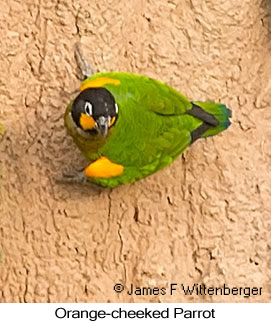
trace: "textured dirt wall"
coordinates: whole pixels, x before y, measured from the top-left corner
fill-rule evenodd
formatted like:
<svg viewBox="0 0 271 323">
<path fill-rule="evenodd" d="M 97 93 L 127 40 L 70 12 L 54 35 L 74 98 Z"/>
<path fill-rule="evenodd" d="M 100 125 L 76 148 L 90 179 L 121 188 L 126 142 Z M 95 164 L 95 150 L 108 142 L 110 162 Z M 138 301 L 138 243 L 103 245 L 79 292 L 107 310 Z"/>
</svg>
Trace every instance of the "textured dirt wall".
<svg viewBox="0 0 271 323">
<path fill-rule="evenodd" d="M 0 135 L 0 247 L 2 258 L 0 266 L 0 301 L 5 302 L 93 302 L 144 301 L 148 302 L 227 301 L 271 301 L 271 234 L 270 198 L 271 144 L 270 76 L 271 62 L 271 4 L 269 0 L 229 0 L 225 1 L 165 0 L 130 1 L 124 0 L 74 1 L 0 0 L 0 119 L 5 129 L 4 135 Z M 74 44 L 80 39 L 89 60 L 97 71 L 131 71 L 157 78 L 175 87 L 193 100 L 218 100 L 228 104 L 233 111 L 233 124 L 228 130 L 218 136 L 197 142 L 170 167 L 140 182 L 112 190 L 96 188 L 86 185 L 57 185 L 55 179 L 61 176 L 63 170 L 77 170 L 86 164 L 71 139 L 66 136 L 63 124 L 63 113 L 72 93 L 79 85 L 73 51 Z M 112 290 L 115 283 L 121 283 L 127 286 L 166 287 L 173 283 L 239 286 L 263 287 L 263 296 L 184 296 L 180 289 L 174 295 L 130 296 L 125 292 L 117 294 Z"/>
</svg>

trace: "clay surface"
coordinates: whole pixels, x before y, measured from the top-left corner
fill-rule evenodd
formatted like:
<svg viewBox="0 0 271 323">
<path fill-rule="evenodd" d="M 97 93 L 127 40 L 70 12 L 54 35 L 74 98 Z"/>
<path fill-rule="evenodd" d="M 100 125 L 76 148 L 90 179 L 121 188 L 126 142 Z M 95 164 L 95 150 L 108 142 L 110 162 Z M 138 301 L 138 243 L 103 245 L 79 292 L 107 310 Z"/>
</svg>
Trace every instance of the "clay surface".
<svg viewBox="0 0 271 323">
<path fill-rule="evenodd" d="M 271 298 L 271 199 L 271 76 L 271 2 L 267 0 L 229 0 L 225 1 L 169 0 L 94 0 L 90 1 L 60 0 L 0 0 L 0 121 L 6 130 L 0 137 L 0 247 L 1 253 L 0 276 L 0 302 L 269 302 Z M 63 128 L 63 114 L 67 104 L 80 83 L 74 57 L 74 45 L 79 39 L 88 59 L 96 71 L 129 71 L 150 76 L 170 84 L 192 100 L 214 100 L 226 103 L 233 111 L 232 125 L 227 131 L 215 137 L 196 142 L 170 167 L 142 181 L 112 190 L 83 185 L 56 184 L 55 179 L 61 177 L 63 171 L 80 170 L 86 162 Z M 225 285 L 232 287 L 263 287 L 262 296 L 185 296 L 180 286 L 194 283 L 217 287 Z M 132 282 L 135 286 L 167 288 L 166 295 L 128 295 L 126 291 L 115 293 L 112 286 L 120 282 L 128 289 Z M 171 283 L 178 283 L 178 290 L 171 295 L 167 291 Z"/>
</svg>

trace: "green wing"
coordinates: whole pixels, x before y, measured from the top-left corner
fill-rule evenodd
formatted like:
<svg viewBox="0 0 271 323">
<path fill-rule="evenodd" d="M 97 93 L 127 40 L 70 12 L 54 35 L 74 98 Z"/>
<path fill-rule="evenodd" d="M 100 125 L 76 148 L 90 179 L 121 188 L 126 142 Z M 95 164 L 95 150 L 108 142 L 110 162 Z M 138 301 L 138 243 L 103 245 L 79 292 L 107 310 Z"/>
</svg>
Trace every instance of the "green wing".
<svg viewBox="0 0 271 323">
<path fill-rule="evenodd" d="M 142 123 L 137 125 L 141 134 L 144 138 L 144 148 L 148 153 L 149 159 L 147 164 L 150 165 L 152 159 L 159 160 L 157 167 L 162 168 L 171 162 L 190 144 L 191 140 L 190 132 L 196 127 L 201 124 L 201 121 L 194 118 L 185 113 L 192 108 L 192 103 L 181 94 L 169 86 L 161 82 L 144 76 L 126 73 L 107 73 L 107 77 L 117 78 L 120 82 L 120 94 L 118 97 L 118 86 L 110 86 L 109 90 L 113 92 L 119 104 L 123 104 L 126 107 L 130 107 L 139 112 L 143 117 Z M 129 123 L 133 123 L 132 119 Z"/>
<path fill-rule="evenodd" d="M 126 73 L 106 73 L 109 77 L 113 77 L 119 80 L 121 85 L 119 88 L 110 86 L 109 89 L 115 94 L 122 93 L 118 98 L 121 103 L 124 98 L 124 103 L 129 105 L 129 101 L 127 99 L 136 101 L 138 105 L 144 107 L 145 111 L 151 111 L 159 115 L 168 117 L 173 116 L 182 118 L 181 127 L 189 131 L 191 136 L 191 143 L 200 138 L 216 135 L 229 127 L 230 123 L 231 112 L 224 104 L 211 102 L 194 102 L 190 101 L 184 96 L 171 87 L 159 81 L 138 75 Z"/>
</svg>

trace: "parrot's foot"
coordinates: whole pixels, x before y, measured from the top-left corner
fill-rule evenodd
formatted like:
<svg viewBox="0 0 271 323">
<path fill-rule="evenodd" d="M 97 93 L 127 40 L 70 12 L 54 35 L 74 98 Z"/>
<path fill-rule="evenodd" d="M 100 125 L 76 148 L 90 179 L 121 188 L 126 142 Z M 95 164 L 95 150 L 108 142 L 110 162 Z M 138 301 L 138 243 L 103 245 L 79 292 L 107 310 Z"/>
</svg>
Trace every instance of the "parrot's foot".
<svg viewBox="0 0 271 323">
<path fill-rule="evenodd" d="M 74 174 L 68 173 L 63 173 L 63 177 L 55 180 L 57 181 L 55 182 L 62 183 L 88 183 L 88 180 L 84 170 Z"/>
<path fill-rule="evenodd" d="M 93 75 L 93 70 L 90 65 L 85 58 L 82 50 L 80 42 L 77 42 L 75 45 L 75 57 L 77 64 L 78 68 L 80 71 L 82 78 L 83 81 Z"/>
</svg>

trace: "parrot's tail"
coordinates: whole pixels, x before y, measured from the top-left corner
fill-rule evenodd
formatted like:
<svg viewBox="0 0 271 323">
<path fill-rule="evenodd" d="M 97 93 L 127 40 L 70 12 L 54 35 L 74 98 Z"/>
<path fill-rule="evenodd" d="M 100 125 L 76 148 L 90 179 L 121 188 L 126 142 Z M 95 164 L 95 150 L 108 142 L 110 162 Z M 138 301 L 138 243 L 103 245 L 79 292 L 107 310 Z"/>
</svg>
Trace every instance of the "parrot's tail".
<svg viewBox="0 0 271 323">
<path fill-rule="evenodd" d="M 185 112 L 203 121 L 201 125 L 193 131 L 192 130 L 191 135 L 192 143 L 199 138 L 204 138 L 215 135 L 227 129 L 231 123 L 229 119 L 231 116 L 231 110 L 227 108 L 224 104 L 220 104 L 211 102 L 192 102 L 192 109 Z"/>
</svg>

